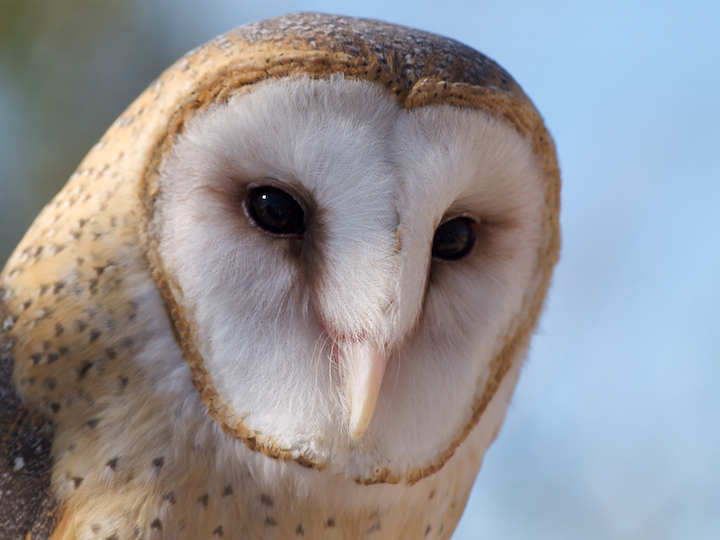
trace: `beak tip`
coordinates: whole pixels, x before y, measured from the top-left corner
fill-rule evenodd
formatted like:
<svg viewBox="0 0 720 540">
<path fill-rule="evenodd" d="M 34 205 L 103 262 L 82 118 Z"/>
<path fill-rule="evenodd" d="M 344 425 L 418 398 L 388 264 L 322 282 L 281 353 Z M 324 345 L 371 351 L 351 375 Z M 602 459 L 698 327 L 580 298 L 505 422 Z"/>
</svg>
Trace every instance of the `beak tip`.
<svg viewBox="0 0 720 540">
<path fill-rule="evenodd" d="M 384 349 L 375 344 L 366 342 L 352 343 L 344 349 L 341 358 L 342 364 L 346 374 L 345 382 L 347 395 L 349 399 L 349 430 L 350 438 L 354 441 L 359 440 L 367 429 L 372 419 L 378 398 L 387 361 L 387 356 Z"/>
<path fill-rule="evenodd" d="M 356 441 L 360 439 L 365 432 L 369 424 L 369 421 L 365 421 L 361 418 L 351 418 L 349 428 L 350 437 L 352 441 Z"/>
</svg>

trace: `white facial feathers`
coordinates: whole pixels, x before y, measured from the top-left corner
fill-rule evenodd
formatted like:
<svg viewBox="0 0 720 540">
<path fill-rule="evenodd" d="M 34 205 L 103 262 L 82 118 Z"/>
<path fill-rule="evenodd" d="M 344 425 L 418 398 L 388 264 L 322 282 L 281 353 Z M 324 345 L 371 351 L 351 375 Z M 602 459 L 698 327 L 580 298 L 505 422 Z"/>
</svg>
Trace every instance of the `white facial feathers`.
<svg viewBox="0 0 720 540">
<path fill-rule="evenodd" d="M 332 466 L 352 477 L 380 464 L 397 471 L 423 466 L 466 426 L 473 397 L 515 314 L 520 310 L 536 261 L 543 192 L 541 173 L 528 142 L 508 125 L 482 112 L 439 105 L 404 111 L 392 95 L 373 83 L 342 79 L 285 78 L 264 83 L 222 105 L 214 107 L 191 122 L 163 166 L 157 205 L 159 251 L 165 267 L 182 291 L 202 358 L 220 396 L 253 430 L 273 436 L 280 446 L 324 463 L 333 454 Z M 356 406 L 343 389 L 343 350 L 358 350 L 358 343 L 383 353 L 387 366 L 367 430 L 355 443 L 350 439 L 349 409 Z M 250 225 L 242 206 L 249 185 L 279 186 L 297 198 L 305 210 L 307 230 L 303 239 L 277 238 Z M 462 215 L 476 220 L 477 245 L 467 258 L 453 262 L 430 260 L 434 231 L 443 220 Z"/>
</svg>

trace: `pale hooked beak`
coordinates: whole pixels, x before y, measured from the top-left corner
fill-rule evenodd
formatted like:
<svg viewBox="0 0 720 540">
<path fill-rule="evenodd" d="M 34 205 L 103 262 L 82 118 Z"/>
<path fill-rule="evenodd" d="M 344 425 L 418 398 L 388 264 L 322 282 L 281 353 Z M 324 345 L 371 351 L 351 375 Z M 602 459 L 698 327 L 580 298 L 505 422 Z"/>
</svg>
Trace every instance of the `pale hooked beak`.
<svg viewBox="0 0 720 540">
<path fill-rule="evenodd" d="M 375 409 L 387 362 L 387 353 L 384 347 L 370 341 L 361 340 L 356 342 L 345 342 L 339 345 L 339 360 L 343 375 L 343 382 L 349 403 L 349 426 L 350 436 L 353 441 L 358 440 L 366 430 L 372 418 Z"/>
</svg>

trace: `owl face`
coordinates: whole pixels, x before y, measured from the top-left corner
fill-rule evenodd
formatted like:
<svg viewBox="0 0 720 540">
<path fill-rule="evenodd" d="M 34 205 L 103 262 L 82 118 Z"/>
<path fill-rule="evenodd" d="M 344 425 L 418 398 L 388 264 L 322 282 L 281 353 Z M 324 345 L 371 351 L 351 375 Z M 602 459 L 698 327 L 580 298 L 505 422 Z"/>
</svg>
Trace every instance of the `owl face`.
<svg viewBox="0 0 720 540">
<path fill-rule="evenodd" d="M 257 83 L 195 115 L 173 141 L 159 168 L 150 230 L 155 240 L 151 248 L 158 271 L 167 276 L 166 297 L 177 314 L 176 329 L 191 343 L 183 348 L 202 398 L 227 431 L 262 450 L 364 481 L 398 480 L 440 466 L 476 422 L 477 404 L 497 376 L 499 358 L 521 321 L 518 317 L 535 291 L 545 192 L 543 167 L 529 140 L 506 122 L 481 110 L 440 104 L 407 109 L 381 85 L 336 74 L 328 77 L 288 76 Z M 512 353 L 522 358 L 524 345 Z"/>
</svg>

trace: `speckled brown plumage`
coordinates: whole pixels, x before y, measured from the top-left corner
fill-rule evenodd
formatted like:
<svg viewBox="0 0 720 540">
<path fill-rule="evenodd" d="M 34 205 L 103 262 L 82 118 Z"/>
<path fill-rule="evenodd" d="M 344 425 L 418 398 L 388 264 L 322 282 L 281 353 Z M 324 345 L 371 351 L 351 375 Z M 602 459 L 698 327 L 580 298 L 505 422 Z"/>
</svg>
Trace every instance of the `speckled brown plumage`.
<svg viewBox="0 0 720 540">
<path fill-rule="evenodd" d="M 6 538 L 47 538 L 73 540 L 83 526 L 98 538 L 125 540 L 126 522 L 135 524 L 138 538 L 175 537 L 192 526 L 182 512 L 192 512 L 195 519 L 211 516 L 196 529 L 209 538 L 361 538 L 394 529 L 381 507 L 346 523 L 344 516 L 325 516 L 314 521 L 298 515 L 282 516 L 270 493 L 258 493 L 240 506 L 252 517 L 246 524 L 220 518 L 237 515 L 227 510 L 244 492 L 241 477 L 210 482 L 171 455 L 156 455 L 155 439 L 177 440 L 178 447 L 193 446 L 170 428 L 173 413 L 153 390 L 162 383 L 128 360 L 153 340 L 160 294 L 179 347 L 191 369 L 194 384 L 209 412 L 227 433 L 242 440 L 248 448 L 274 458 L 294 459 L 268 436 L 252 432 L 222 403 L 204 366 L 184 310 L 182 295 L 159 261 L 154 233 L 154 202 L 160 165 L 189 119 L 210 105 L 247 91 L 260 80 L 302 74 L 322 78 L 334 73 L 383 85 L 406 109 L 440 103 L 480 109 L 505 120 L 530 141 L 544 168 L 546 204 L 536 282 L 492 367 L 493 375 L 478 393 L 466 431 L 443 446 L 433 461 L 401 478 L 384 469 L 356 481 L 361 484 L 404 482 L 411 485 L 441 469 L 477 422 L 501 382 L 518 348 L 524 347 L 536 322 L 559 249 L 559 176 L 553 144 L 536 110 L 515 81 L 495 63 L 462 44 L 431 34 L 378 22 L 316 14 L 294 14 L 239 28 L 188 54 L 165 72 L 119 118 L 86 157 L 58 196 L 44 209 L 10 259 L 0 278 L 0 476 L 0 525 Z M 446 538 L 459 518 L 468 493 L 456 496 L 429 482 L 427 504 L 447 509 L 441 522 L 425 523 L 422 519 L 400 531 L 408 538 Z M 115 497 L 108 504 L 119 516 L 129 499 L 143 498 L 114 530 L 107 524 L 84 522 L 100 486 Z M 99 434 L 122 423 L 138 437 L 131 446 L 109 447 Z M 179 489 L 178 478 L 200 487 L 192 492 Z M 294 458 L 302 467 L 318 467 L 302 454 Z M 155 432 L 144 432 L 151 419 Z M 92 460 L 82 449 L 93 447 Z M 16 493 L 8 504 L 8 489 Z"/>
<path fill-rule="evenodd" d="M 8 503 L 0 504 L 0 529 L 9 537 L 20 536 L 32 528 L 32 538 L 46 538 L 54 527 L 54 499 L 50 490 L 50 451 L 52 440 L 52 431 L 48 422 L 22 405 L 12 385 L 13 360 L 8 351 L 0 352 L 0 418 L 0 497 Z"/>
</svg>

